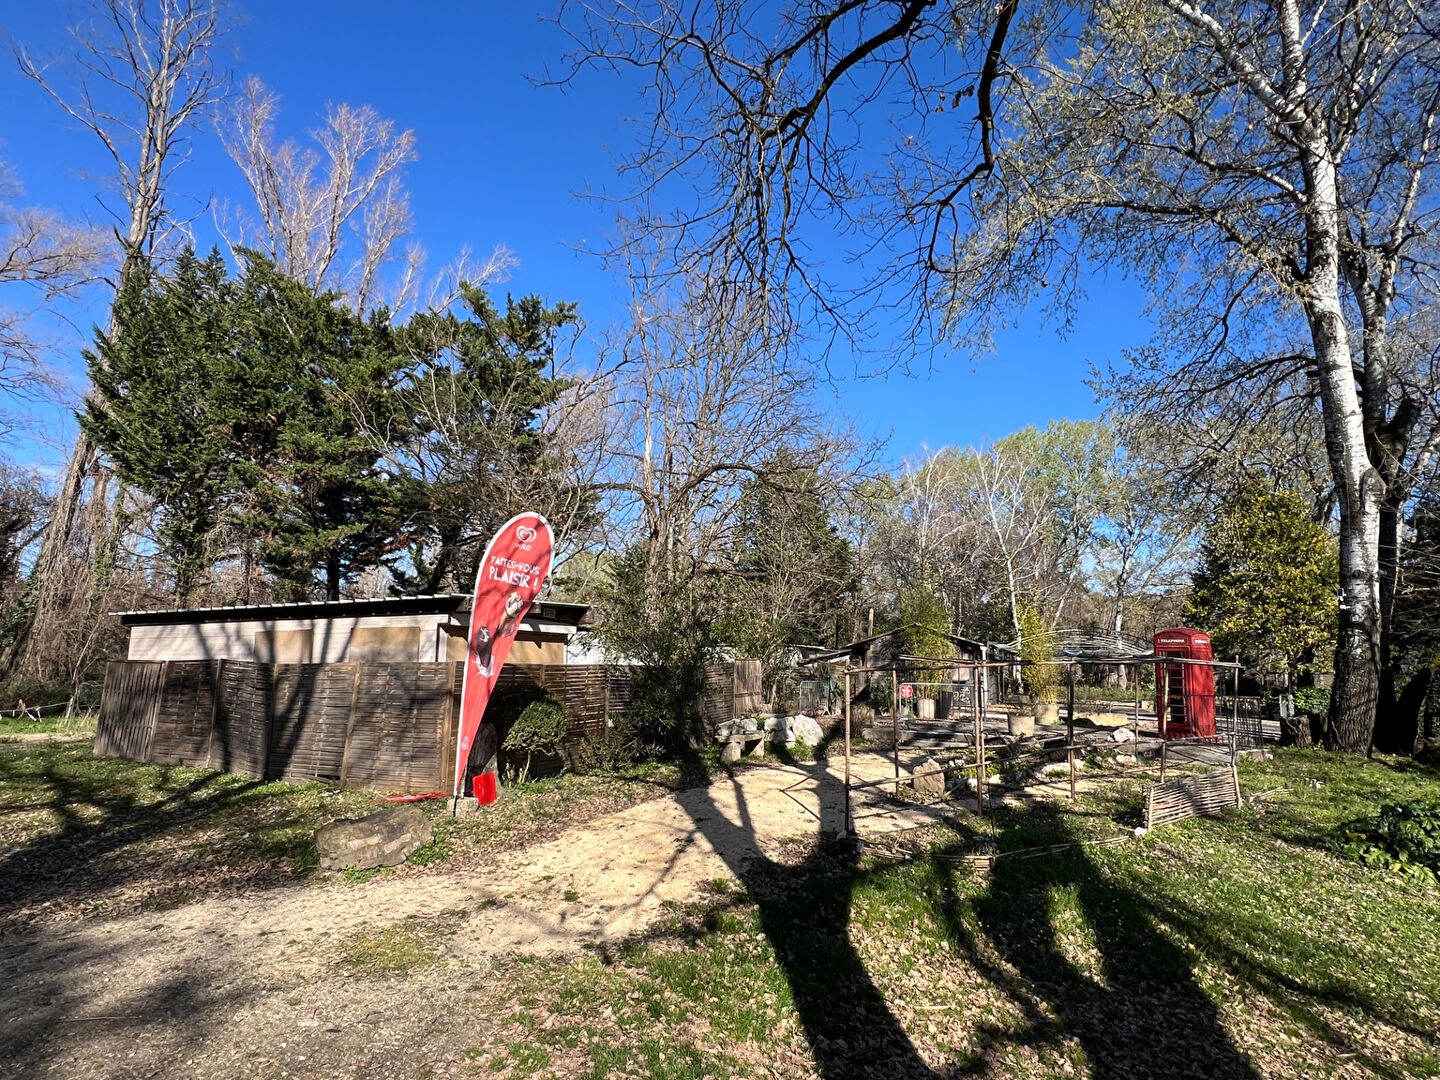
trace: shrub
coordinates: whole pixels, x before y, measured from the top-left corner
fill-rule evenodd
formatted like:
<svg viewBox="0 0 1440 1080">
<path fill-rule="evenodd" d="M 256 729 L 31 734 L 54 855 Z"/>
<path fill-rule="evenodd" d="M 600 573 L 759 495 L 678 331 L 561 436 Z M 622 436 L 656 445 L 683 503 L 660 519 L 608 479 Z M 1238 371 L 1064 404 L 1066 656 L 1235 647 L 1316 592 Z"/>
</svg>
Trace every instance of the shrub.
<svg viewBox="0 0 1440 1080">
<path fill-rule="evenodd" d="M 19 676 L 0 686 L 0 709 L 16 709 L 22 700 L 30 707 L 49 705 L 66 701 L 72 696 L 73 688 L 69 682 L 61 681 L 46 681 L 27 676 Z"/>
<path fill-rule="evenodd" d="M 1354 821 L 1341 828 L 1340 848 L 1347 855 L 1369 866 L 1380 867 L 1413 879 L 1434 883 L 1440 876 L 1440 802 L 1416 801 L 1384 805 L 1372 821 Z"/>
<path fill-rule="evenodd" d="M 1330 688 L 1312 687 L 1300 687 L 1294 691 L 1294 703 L 1296 712 L 1314 716 L 1323 716 L 1328 712 L 1331 693 Z"/>
<path fill-rule="evenodd" d="M 505 735 L 503 746 L 510 753 L 523 753 L 526 758 L 519 777 L 522 783 L 527 779 L 534 755 L 556 756 L 567 729 L 563 708 L 550 697 L 530 701 L 522 710 Z"/>
</svg>

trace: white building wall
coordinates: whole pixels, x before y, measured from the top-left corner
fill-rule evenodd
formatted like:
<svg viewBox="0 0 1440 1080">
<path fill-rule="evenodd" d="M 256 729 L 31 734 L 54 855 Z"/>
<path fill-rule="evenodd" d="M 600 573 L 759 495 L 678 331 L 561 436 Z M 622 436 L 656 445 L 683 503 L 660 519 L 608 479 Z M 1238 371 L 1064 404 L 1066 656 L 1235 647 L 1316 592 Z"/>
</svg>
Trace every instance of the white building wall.
<svg viewBox="0 0 1440 1080">
<path fill-rule="evenodd" d="M 310 630 L 313 634 L 310 663 L 345 663 L 352 634 L 357 627 L 420 627 L 418 654 L 410 659 L 422 662 L 445 661 L 448 636 L 441 627 L 468 627 L 468 612 L 453 616 L 426 614 L 317 619 L 279 619 L 247 621 L 135 625 L 130 628 L 128 659 L 134 661 L 225 659 L 245 661 L 269 660 L 256 655 L 256 634 Z M 528 618 L 521 623 L 522 633 L 569 636 L 573 629 L 570 625 Z"/>
</svg>

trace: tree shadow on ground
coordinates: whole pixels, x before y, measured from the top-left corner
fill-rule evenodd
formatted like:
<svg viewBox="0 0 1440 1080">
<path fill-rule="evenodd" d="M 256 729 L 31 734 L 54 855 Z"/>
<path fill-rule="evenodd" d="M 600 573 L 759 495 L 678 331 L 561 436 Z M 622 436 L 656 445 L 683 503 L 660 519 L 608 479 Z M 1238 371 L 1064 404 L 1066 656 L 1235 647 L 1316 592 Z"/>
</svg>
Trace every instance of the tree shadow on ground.
<svg viewBox="0 0 1440 1080">
<path fill-rule="evenodd" d="M 47 811 L 49 818 L 35 835 L 0 855 L 0 924 L 51 905 L 78 911 L 107 895 L 144 881 L 155 882 L 159 891 L 151 900 L 161 902 L 168 891 L 183 899 L 185 872 L 198 867 L 185 865 L 180 835 L 201 831 L 207 822 L 244 806 L 264 784 L 256 779 L 154 765 L 146 783 L 118 782 L 110 763 L 55 755 L 38 768 L 9 755 L 0 755 L 0 810 L 34 814 Z M 227 830 L 234 835 L 218 843 L 196 836 L 190 862 L 214 867 L 230 860 L 253 865 L 255 838 L 251 830 Z M 137 850 L 153 841 L 176 840 L 165 859 L 182 861 L 182 865 L 159 866 L 156 852 L 143 855 Z M 267 885 L 263 872 L 249 884 Z"/>
<path fill-rule="evenodd" d="M 937 908 L 958 951 L 1018 1008 L 1024 1021 L 1017 1026 L 991 1025 L 980 1030 L 980 1050 L 960 1074 L 981 1074 L 1011 1046 L 1065 1060 L 1070 1046 L 1079 1050 L 1091 1076 L 1098 1078 L 1174 1077 L 1251 1078 L 1259 1075 L 1222 1024 L 1217 1008 L 1198 983 L 1190 956 L 1165 932 L 1145 898 L 1107 876 L 1082 847 L 1037 857 L 1013 856 L 997 859 L 985 892 L 972 898 L 957 886 L 949 863 L 935 866 L 943 883 Z M 1018 812 L 1013 827 L 1049 837 L 1054 844 L 1078 839 L 1059 806 L 1039 801 Z"/>
<path fill-rule="evenodd" d="M 829 1080 L 964 1076 L 983 1072 L 1011 1044 L 1052 1051 L 1062 1060 L 1076 1044 L 1096 1078 L 1173 1077 L 1253 1078 L 1258 1075 L 1227 1033 L 1212 1002 L 1200 988 L 1188 957 L 1154 922 L 1138 896 L 1108 880 L 1083 851 L 1037 859 L 1000 859 L 988 889 L 977 897 L 956 880 L 952 863 L 937 863 L 942 884 L 934 912 L 963 958 L 1018 1006 L 1024 1019 L 1018 1027 L 992 1026 L 978 1031 L 980 1050 L 965 1060 L 931 1064 L 925 1060 L 852 941 L 851 920 L 857 893 L 873 875 L 894 873 L 893 868 L 863 866 L 858 844 L 840 840 L 820 843 L 794 865 L 756 854 L 728 862 L 757 908 L 758 920 L 787 982 L 819 1075 Z M 1010 827 L 1023 836 L 1042 835 L 1057 843 L 1070 834 L 1057 806 L 1039 802 L 1016 816 Z M 720 852 L 742 850 L 726 833 L 750 828 L 741 793 L 741 822 L 731 822 L 711 800 L 707 812 L 692 811 L 697 827 Z M 792 763 L 819 784 L 823 801 L 844 800 L 844 791 L 818 763 Z M 1069 936 L 1094 944 L 1089 961 L 1070 955 Z M 1070 907 L 1054 901 L 1061 894 L 1075 897 Z M 959 1041 L 976 1042 L 967 1032 Z"/>
<path fill-rule="evenodd" d="M 762 932 L 768 940 L 786 980 L 819 1073 L 828 1080 L 938 1077 L 923 1060 L 850 939 L 851 906 L 863 872 L 854 843 L 825 837 L 794 865 L 761 854 L 742 791 L 735 785 L 741 821 L 732 822 L 704 792 L 691 792 L 686 804 L 699 831 L 726 860 L 727 865 L 755 903 Z M 822 821 L 832 821 L 844 794 L 822 765 L 793 760 L 791 767 L 806 774 L 820 791 Z M 685 769 L 694 772 L 698 762 L 688 761 Z"/>
</svg>

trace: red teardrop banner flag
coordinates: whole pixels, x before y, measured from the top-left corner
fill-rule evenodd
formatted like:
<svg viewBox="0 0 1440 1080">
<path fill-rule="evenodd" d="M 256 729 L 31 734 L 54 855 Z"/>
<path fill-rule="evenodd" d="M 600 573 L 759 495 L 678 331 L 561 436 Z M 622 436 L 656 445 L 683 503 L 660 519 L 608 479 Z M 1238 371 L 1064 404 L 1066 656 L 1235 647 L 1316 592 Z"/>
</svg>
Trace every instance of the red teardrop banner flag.
<svg viewBox="0 0 1440 1080">
<path fill-rule="evenodd" d="M 507 520 L 488 545 L 479 566 L 472 605 L 462 693 L 454 782 L 454 798 L 458 799 L 470 753 L 498 675 L 507 658 L 519 626 L 548 575 L 553 557 L 553 533 L 544 516 L 528 511 Z"/>
</svg>

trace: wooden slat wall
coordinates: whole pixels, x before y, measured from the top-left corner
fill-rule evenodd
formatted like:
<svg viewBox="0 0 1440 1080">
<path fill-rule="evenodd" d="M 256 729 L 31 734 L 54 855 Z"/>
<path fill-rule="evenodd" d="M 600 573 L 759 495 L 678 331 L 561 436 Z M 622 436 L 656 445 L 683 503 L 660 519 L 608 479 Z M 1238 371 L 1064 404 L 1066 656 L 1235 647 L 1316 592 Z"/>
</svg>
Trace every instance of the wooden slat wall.
<svg viewBox="0 0 1440 1080">
<path fill-rule="evenodd" d="M 149 760 L 158 763 L 176 763 L 193 767 L 208 766 L 217 690 L 216 674 L 221 661 L 168 661 L 163 664 L 163 681 L 160 686 L 155 728 Z"/>
<path fill-rule="evenodd" d="M 734 715 L 739 716 L 755 714 L 761 711 L 764 703 L 763 682 L 763 662 L 757 659 L 745 659 L 734 661 L 734 698 L 733 703 Z"/>
<path fill-rule="evenodd" d="M 273 665 L 226 660 L 218 677 L 219 699 L 215 712 L 215 728 L 211 743 L 209 766 L 223 771 L 241 773 L 257 777 L 263 777 L 268 747 L 268 733 L 273 676 Z"/>
<path fill-rule="evenodd" d="M 97 757 L 116 757 L 139 761 L 149 761 L 154 733 L 161 680 L 164 666 L 161 662 L 109 662 L 107 666 L 102 692 L 101 705 L 93 751 Z"/>
<path fill-rule="evenodd" d="M 612 723 L 622 717 L 629 702 L 631 674 L 629 668 L 598 665 L 513 665 L 502 669 L 496 687 L 528 685 L 540 687 L 563 706 L 567 721 L 566 742 L 587 738 L 604 738 L 607 732 L 607 720 Z"/>
<path fill-rule="evenodd" d="M 451 782 L 463 663 L 276 665 L 219 660 L 176 662 L 115 662 L 108 667 L 95 753 L 144 761 L 175 761 L 270 779 L 315 780 L 348 786 L 410 791 L 447 789 Z M 538 685 L 563 705 L 569 723 L 566 744 L 607 736 L 608 724 L 622 717 L 629 702 L 631 673 L 626 667 L 518 665 L 501 670 L 499 686 Z M 707 667 L 709 684 L 703 705 L 711 723 L 734 716 L 735 666 L 727 663 Z"/>
<path fill-rule="evenodd" d="M 450 778 L 440 785 L 442 773 L 448 772 L 441 756 L 450 673 L 447 664 L 392 663 L 362 665 L 356 684 L 349 744 L 345 752 L 347 786 L 410 791 L 446 789 Z"/>
<path fill-rule="evenodd" d="M 340 782 L 347 727 L 350 717 L 353 691 L 359 665 L 344 663 L 280 665 L 275 666 L 266 777 L 293 780 L 314 780 L 335 783 Z"/>
<path fill-rule="evenodd" d="M 709 729 L 717 724 L 734 718 L 737 714 L 735 708 L 735 669 L 732 663 L 705 664 L 706 687 L 701 702 L 702 720 Z"/>
</svg>

